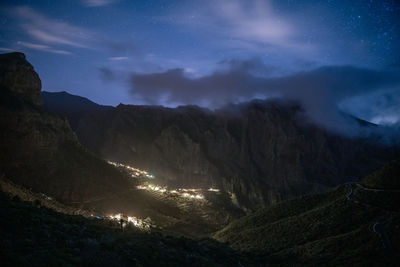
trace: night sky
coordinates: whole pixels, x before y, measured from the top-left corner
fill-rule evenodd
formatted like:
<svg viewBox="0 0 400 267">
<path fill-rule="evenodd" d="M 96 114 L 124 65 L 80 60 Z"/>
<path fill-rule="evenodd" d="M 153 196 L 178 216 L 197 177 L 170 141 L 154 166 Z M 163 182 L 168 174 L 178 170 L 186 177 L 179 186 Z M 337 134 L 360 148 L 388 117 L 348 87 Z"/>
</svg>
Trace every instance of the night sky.
<svg viewBox="0 0 400 267">
<path fill-rule="evenodd" d="M 399 123 L 400 115 L 400 1 L 374 0 L 335 0 L 217 1 L 146 1 L 110 0 L 4 1 L 0 5 L 0 52 L 20 51 L 24 52 L 39 74 L 45 91 L 64 91 L 83 96 L 102 104 L 158 104 L 172 106 L 183 104 L 194 104 L 214 108 L 232 102 L 246 101 L 254 98 L 285 97 L 300 101 L 306 108 L 309 115 L 318 121 L 323 121 L 337 108 L 372 122 L 383 124 Z"/>
</svg>

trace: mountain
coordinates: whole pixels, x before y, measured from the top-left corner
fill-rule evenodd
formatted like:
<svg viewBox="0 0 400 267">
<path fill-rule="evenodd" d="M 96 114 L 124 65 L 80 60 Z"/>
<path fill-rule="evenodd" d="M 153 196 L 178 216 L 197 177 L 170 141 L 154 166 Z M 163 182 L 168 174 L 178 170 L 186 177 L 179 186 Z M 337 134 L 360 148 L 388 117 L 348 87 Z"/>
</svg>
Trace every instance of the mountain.
<svg viewBox="0 0 400 267">
<path fill-rule="evenodd" d="M 70 94 L 64 91 L 60 92 L 49 92 L 43 91 L 42 94 L 44 105 L 47 109 L 51 110 L 57 113 L 60 113 L 66 116 L 73 113 L 78 112 L 85 112 L 103 110 L 108 110 L 112 108 L 111 106 L 106 106 L 95 103 L 86 98 L 75 95 Z"/>
<path fill-rule="evenodd" d="M 125 191 L 132 183 L 119 171 L 81 146 L 79 142 L 66 119 L 49 112 L 42 106 L 41 87 L 40 78 L 22 53 L 0 54 L 0 125 L 1 131 L 0 152 L 0 175 L 18 184 L 32 189 L 37 192 L 42 192 L 50 195 L 65 203 L 82 202 L 101 196 L 113 195 L 118 192 Z"/>
<path fill-rule="evenodd" d="M 24 100 L 35 105 L 42 105 L 41 86 L 41 81 L 38 75 L 34 70 L 32 65 L 26 61 L 24 54 L 20 53 L 10 53 L 8 54 L 1 54 L 0 61 L 1 59 L 0 70 L 0 84 L 1 92 L 8 91 L 17 94 L 19 98 Z"/>
<path fill-rule="evenodd" d="M 62 93 L 45 95 L 43 104 L 40 79 L 22 53 L 0 54 L 0 206 L 2 213 L 0 220 L 0 262 L 5 266 L 25 265 L 144 266 L 297 266 L 395 266 L 399 261 L 400 233 L 399 192 L 400 160 L 394 160 L 370 174 L 369 170 L 380 167 L 385 159 L 394 157 L 396 150 L 376 144 L 368 139 L 355 139 L 334 135 L 302 120 L 302 108 L 296 103 L 277 101 L 258 101 L 228 106 L 214 112 L 194 106 L 183 106 L 174 109 L 154 106 L 133 106 L 103 107 L 83 98 Z M 261 206 L 265 207 L 245 216 L 242 209 L 255 209 Z M 75 119 L 73 132 L 67 119 Z M 106 162 L 101 157 L 125 163 Z M 293 198 L 300 194 L 326 192 Z M 364 173 L 369 174 L 358 183 Z M 93 152 L 82 146 L 80 141 Z"/>
<path fill-rule="evenodd" d="M 389 164 L 387 164 L 382 168 L 372 174 L 367 176 L 364 180 L 364 184 L 365 184 L 369 187 L 377 188 L 382 189 L 395 189 L 400 190 L 400 159 L 398 159 Z"/>
<path fill-rule="evenodd" d="M 219 229 L 243 213 L 230 202 L 229 196 L 220 193 L 213 199 L 195 202 L 189 199 L 180 198 L 173 194 L 161 194 L 136 189 L 139 180 L 133 178 L 132 174 L 114 167 L 82 146 L 65 118 L 55 114 L 42 105 L 40 81 L 39 77 L 22 53 L 0 54 L 0 115 L 0 181 L 4 179 L 33 192 L 46 195 L 62 204 L 67 205 L 79 210 L 79 214 L 94 214 L 102 216 L 121 213 L 145 219 L 150 218 L 153 224 L 165 231 L 193 236 L 204 236 Z M 82 98 L 69 95 L 65 93 L 44 94 L 44 99 L 60 99 L 52 107 L 64 112 L 69 105 L 77 112 L 67 113 L 70 117 L 83 112 L 101 111 L 106 113 L 110 107 L 100 106 Z"/>
<path fill-rule="evenodd" d="M 95 103 L 86 98 L 75 95 L 70 94 L 64 91 L 60 92 L 47 92 L 43 91 L 42 95 L 44 106 L 45 108 L 58 114 L 64 116 L 68 116 L 69 121 L 73 128 L 75 128 L 76 118 L 79 118 L 80 114 L 89 112 L 98 111 L 107 111 L 113 108 L 110 106 L 106 106 Z"/>
<path fill-rule="evenodd" d="M 264 257 L 265 261 L 278 266 L 286 265 L 321 266 L 397 266 L 400 259 L 400 210 L 398 204 L 400 200 L 400 190 L 396 187 L 387 186 L 384 190 L 366 187 L 372 176 L 377 185 L 381 181 L 388 185 L 389 178 L 388 169 L 393 180 L 392 184 L 397 184 L 400 176 L 400 161 L 396 160 L 387 164 L 381 169 L 366 178 L 360 183 L 349 183 L 327 193 L 312 196 L 308 196 L 280 203 L 241 218 L 235 221 L 214 235 L 217 240 L 225 243 L 236 249 L 256 252 Z"/>
<path fill-rule="evenodd" d="M 279 100 L 266 100 L 227 106 L 214 111 L 194 106 L 182 106 L 175 108 L 152 106 L 119 105 L 112 109 L 75 113 L 79 116 L 68 116 L 74 112 L 74 104 L 68 105 L 71 111 L 61 113 L 70 119 L 80 142 L 87 148 L 103 158 L 125 163 L 150 171 L 163 183 L 171 186 L 200 187 L 204 188 L 215 187 L 231 194 L 232 199 L 244 209 L 254 210 L 276 202 L 305 194 L 323 192 L 343 182 L 356 180 L 376 169 L 396 155 L 395 149 L 379 145 L 366 138 L 353 138 L 332 134 L 306 121 L 302 108 L 296 103 Z M 363 122 L 364 127 L 377 127 Z M 55 101 L 49 98 L 44 101 Z M 50 107 L 55 105 L 46 103 Z"/>
</svg>

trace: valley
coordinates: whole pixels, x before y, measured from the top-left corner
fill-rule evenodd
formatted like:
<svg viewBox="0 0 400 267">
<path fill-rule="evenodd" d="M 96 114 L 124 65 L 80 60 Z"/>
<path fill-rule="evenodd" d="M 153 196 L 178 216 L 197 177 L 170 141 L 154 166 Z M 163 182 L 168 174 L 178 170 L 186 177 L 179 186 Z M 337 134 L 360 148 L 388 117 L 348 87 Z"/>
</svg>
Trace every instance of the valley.
<svg viewBox="0 0 400 267">
<path fill-rule="evenodd" d="M 314 125 L 298 123 L 303 109 L 298 104 L 273 100 L 244 103 L 213 111 L 191 106 L 172 108 L 125 105 L 103 107 L 82 98 L 63 93 L 52 95 L 51 103 L 46 93 L 42 104 L 40 78 L 22 53 L 0 54 L 0 112 L 1 139 L 0 146 L 0 204 L 5 215 L 0 217 L 1 261 L 13 266 L 29 264 L 59 266 L 69 265 L 100 266 L 232 266 L 366 266 L 394 266 L 399 259 L 400 235 L 400 218 L 397 204 L 400 200 L 398 147 L 384 145 L 373 137 L 353 138 L 335 135 Z M 57 110 L 60 95 L 65 105 Z"/>
</svg>

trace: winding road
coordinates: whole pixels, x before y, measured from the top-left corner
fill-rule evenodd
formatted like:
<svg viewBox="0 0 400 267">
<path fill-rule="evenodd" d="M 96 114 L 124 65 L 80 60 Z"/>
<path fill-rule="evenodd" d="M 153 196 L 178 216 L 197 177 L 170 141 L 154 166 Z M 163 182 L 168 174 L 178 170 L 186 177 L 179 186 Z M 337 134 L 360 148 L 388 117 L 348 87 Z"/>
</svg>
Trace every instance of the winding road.
<svg viewBox="0 0 400 267">
<path fill-rule="evenodd" d="M 388 254 L 392 254 L 394 253 L 394 249 L 387 233 L 385 229 L 393 217 L 393 213 L 391 212 L 389 212 L 384 220 L 380 222 L 375 223 L 373 226 L 373 231 L 379 235 L 381 239 L 383 247 Z"/>
<path fill-rule="evenodd" d="M 373 224 L 372 230 L 379 235 L 384 249 L 387 254 L 391 255 L 395 252 L 389 237 L 386 231 L 386 229 L 393 217 L 393 212 L 385 210 L 386 214 L 385 218 L 381 221 L 379 221 Z M 353 202 L 361 205 L 365 207 L 371 207 L 374 206 L 369 204 L 359 201 L 354 195 L 354 190 L 356 186 L 362 189 L 367 191 L 378 192 L 400 192 L 400 190 L 386 190 L 382 189 L 368 188 L 359 183 L 355 182 L 349 182 L 345 184 L 350 190 L 346 195 L 347 199 Z M 381 207 L 375 206 L 374 207 L 380 208 Z"/>
</svg>

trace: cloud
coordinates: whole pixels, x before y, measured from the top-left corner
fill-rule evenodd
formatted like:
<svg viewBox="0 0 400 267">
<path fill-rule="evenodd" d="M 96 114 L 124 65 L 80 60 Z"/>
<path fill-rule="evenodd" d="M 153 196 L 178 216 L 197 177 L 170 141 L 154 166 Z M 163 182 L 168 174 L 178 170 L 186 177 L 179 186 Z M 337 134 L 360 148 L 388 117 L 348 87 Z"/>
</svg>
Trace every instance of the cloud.
<svg viewBox="0 0 400 267">
<path fill-rule="evenodd" d="M 236 60 L 238 59 L 225 60 L 218 62 L 218 67 L 223 71 L 247 72 L 248 72 L 257 76 L 269 76 L 277 73 L 278 68 L 277 66 L 269 65 L 265 64 L 263 61 L 258 58 L 250 58 L 252 59 L 244 60 Z"/>
<path fill-rule="evenodd" d="M 184 27 L 189 27 L 196 30 L 196 32 L 203 31 L 207 34 L 211 33 L 217 38 L 219 42 L 228 47 L 242 49 L 247 51 L 266 52 L 264 51 L 275 52 L 281 49 L 286 49 L 286 53 L 306 53 L 314 51 L 316 48 L 309 44 L 300 40 L 303 32 L 294 22 L 276 11 L 273 7 L 272 1 L 266 0 L 243 1 L 237 0 L 221 0 L 219 1 L 204 1 L 201 7 L 194 5 L 188 6 L 176 13 L 162 19 L 176 23 Z"/>
<path fill-rule="evenodd" d="M 9 9 L 10 15 L 17 17 L 19 25 L 23 31 L 27 34 L 31 43 L 39 43 L 51 47 L 62 47 L 63 49 L 52 48 L 53 52 L 57 51 L 61 54 L 66 54 L 67 50 L 78 48 L 102 51 L 111 55 L 110 60 L 124 60 L 121 58 L 134 55 L 138 55 L 138 48 L 132 42 L 126 41 L 115 41 L 110 37 L 83 27 L 79 27 L 44 15 L 27 6 L 22 6 Z M 49 48 L 47 52 L 51 52 Z"/>
<path fill-rule="evenodd" d="M 12 52 L 16 50 L 14 49 L 4 47 L 0 47 L 0 51 L 8 52 Z"/>
<path fill-rule="evenodd" d="M 259 0 L 250 2 L 246 7 L 243 2 L 236 0 L 232 1 L 221 1 L 215 5 L 215 10 L 219 20 L 230 29 L 228 33 L 239 39 L 254 41 L 254 42 L 266 44 L 288 45 L 288 41 L 293 34 L 294 30 L 290 24 L 275 14 L 269 1 L 263 1 Z"/>
<path fill-rule="evenodd" d="M 108 82 L 115 81 L 116 79 L 116 74 L 110 69 L 106 67 L 101 67 L 99 68 L 100 76 L 101 80 L 106 83 Z"/>
<path fill-rule="evenodd" d="M 68 51 L 64 50 L 54 49 L 52 47 L 45 45 L 32 43 L 19 41 L 17 44 L 24 47 L 32 49 L 37 50 L 43 51 L 56 54 L 71 55 L 72 53 Z"/>
<path fill-rule="evenodd" d="M 119 0 L 82 0 L 82 2 L 85 6 L 92 7 L 96 7 L 109 5 L 113 4 L 117 2 L 119 2 Z"/>
<path fill-rule="evenodd" d="M 21 25 L 24 31 L 37 40 L 47 44 L 62 45 L 81 48 L 91 48 L 95 38 L 95 34 L 92 32 L 86 29 L 53 19 L 47 17 L 26 6 L 14 8 L 14 14 L 20 19 Z"/>
<path fill-rule="evenodd" d="M 341 103 L 341 108 L 348 112 L 350 112 L 361 118 L 364 118 L 374 123 L 382 125 L 387 125 L 400 124 L 400 87 L 392 87 L 394 88 L 384 89 L 380 90 L 350 98 L 346 100 Z"/>
<path fill-rule="evenodd" d="M 224 71 L 218 71 L 206 76 L 195 78 L 189 77 L 183 69 L 171 69 L 163 72 L 146 74 L 134 73 L 130 75 L 131 89 L 133 96 L 151 104 L 177 105 L 182 104 L 195 104 L 215 108 L 230 103 L 240 102 L 256 98 L 280 97 L 300 102 L 303 107 L 308 118 L 314 122 L 336 132 L 343 132 L 343 125 L 351 126 L 339 112 L 338 107 L 341 102 L 353 97 L 379 92 L 386 88 L 400 88 L 400 77 L 399 73 L 380 71 L 349 66 L 341 66 L 323 67 L 308 71 L 280 77 L 271 77 L 257 76 L 252 73 L 252 68 L 246 67 L 246 63 L 231 61 L 232 67 Z"/>
<path fill-rule="evenodd" d="M 108 59 L 112 61 L 120 61 L 127 60 L 130 58 L 123 56 L 119 57 L 109 57 Z"/>
</svg>

